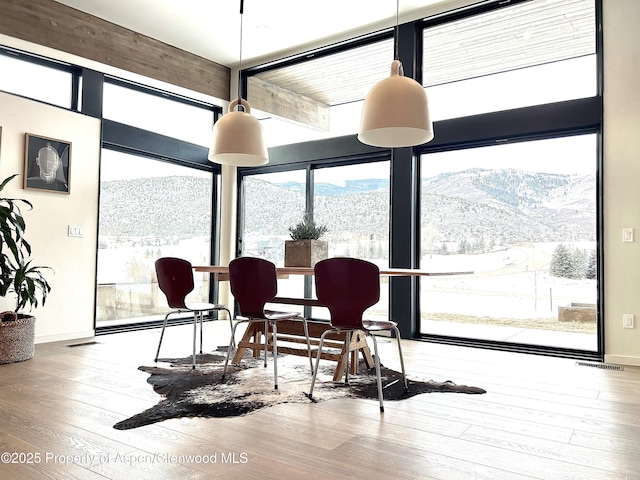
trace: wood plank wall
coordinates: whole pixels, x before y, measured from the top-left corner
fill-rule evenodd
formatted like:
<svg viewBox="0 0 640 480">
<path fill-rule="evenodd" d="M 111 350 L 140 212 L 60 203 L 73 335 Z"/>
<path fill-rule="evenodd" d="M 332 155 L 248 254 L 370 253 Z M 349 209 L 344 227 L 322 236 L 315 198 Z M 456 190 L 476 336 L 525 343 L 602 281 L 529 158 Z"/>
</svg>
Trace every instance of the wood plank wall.
<svg viewBox="0 0 640 480">
<path fill-rule="evenodd" d="M 0 0 L 0 33 L 65 52 L 219 98 L 228 100 L 230 92 L 230 69 L 190 53 L 51 0 Z"/>
</svg>

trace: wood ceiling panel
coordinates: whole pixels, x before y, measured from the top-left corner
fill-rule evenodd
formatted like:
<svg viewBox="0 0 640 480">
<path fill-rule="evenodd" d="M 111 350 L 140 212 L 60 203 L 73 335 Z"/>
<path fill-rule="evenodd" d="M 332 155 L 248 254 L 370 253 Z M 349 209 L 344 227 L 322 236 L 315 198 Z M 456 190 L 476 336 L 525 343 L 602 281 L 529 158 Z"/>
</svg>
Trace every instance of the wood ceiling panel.
<svg viewBox="0 0 640 480">
<path fill-rule="evenodd" d="M 591 54 L 595 52 L 595 24 L 593 0 L 546 0 L 526 3 L 427 29 L 423 34 L 424 56 L 424 84 L 429 86 Z M 388 76 L 393 54 L 393 39 L 385 41 L 270 71 L 257 75 L 260 79 L 326 104 L 333 105 L 362 100 L 373 85 Z"/>
</svg>

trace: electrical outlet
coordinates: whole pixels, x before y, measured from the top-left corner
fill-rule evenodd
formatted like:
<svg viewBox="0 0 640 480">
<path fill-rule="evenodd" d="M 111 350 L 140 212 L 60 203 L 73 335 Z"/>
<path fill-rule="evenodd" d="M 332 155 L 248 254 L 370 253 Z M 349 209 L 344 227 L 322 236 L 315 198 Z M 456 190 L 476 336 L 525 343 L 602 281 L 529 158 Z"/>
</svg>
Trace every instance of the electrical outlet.
<svg viewBox="0 0 640 480">
<path fill-rule="evenodd" d="M 634 328 L 634 315 L 632 314 L 623 314 L 623 328 Z"/>
<path fill-rule="evenodd" d="M 71 237 L 82 237 L 84 236 L 84 232 L 82 227 L 81 226 L 73 225 L 68 225 L 68 236 Z"/>
</svg>

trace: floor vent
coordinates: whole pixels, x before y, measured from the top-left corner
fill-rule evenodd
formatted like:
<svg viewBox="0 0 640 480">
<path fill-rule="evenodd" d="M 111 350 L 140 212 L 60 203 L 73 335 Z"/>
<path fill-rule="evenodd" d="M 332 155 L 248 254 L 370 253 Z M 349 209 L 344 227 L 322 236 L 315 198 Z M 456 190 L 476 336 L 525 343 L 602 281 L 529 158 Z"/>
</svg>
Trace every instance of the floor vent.
<svg viewBox="0 0 640 480">
<path fill-rule="evenodd" d="M 623 366 L 598 363 L 582 362 L 576 362 L 576 366 L 583 366 L 609 370 L 615 370 L 619 371 L 624 370 Z"/>
<path fill-rule="evenodd" d="M 65 345 L 68 347 L 89 346 L 88 345 L 100 344 L 100 342 L 92 341 L 88 342 L 75 344 Z"/>
</svg>

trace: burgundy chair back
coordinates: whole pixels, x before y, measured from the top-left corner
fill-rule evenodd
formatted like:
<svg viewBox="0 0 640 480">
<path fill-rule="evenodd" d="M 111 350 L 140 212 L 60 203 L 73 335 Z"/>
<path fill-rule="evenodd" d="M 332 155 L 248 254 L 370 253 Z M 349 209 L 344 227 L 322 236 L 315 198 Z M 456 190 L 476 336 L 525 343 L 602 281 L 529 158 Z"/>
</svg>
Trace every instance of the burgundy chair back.
<svg viewBox="0 0 640 480">
<path fill-rule="evenodd" d="M 277 290 L 277 281 L 276 266 L 271 262 L 262 258 L 248 257 L 241 257 L 233 260 L 229 263 L 229 272 L 231 288 L 232 293 L 238 303 L 240 313 L 242 316 L 254 318 L 265 318 L 264 309 L 265 303 L 275 297 Z"/>
<path fill-rule="evenodd" d="M 316 294 L 319 301 L 329 308 L 332 327 L 362 329 L 362 317 L 365 310 L 378 302 L 380 295 L 380 289 L 379 268 L 374 264 L 364 260 L 352 258 L 330 258 L 317 263 L 314 268 L 315 276 Z"/>
<path fill-rule="evenodd" d="M 191 263 L 183 259 L 171 257 L 163 257 L 155 261 L 155 266 L 158 283 L 160 289 L 165 295 L 170 308 L 186 308 L 185 302 L 185 298 L 194 288 L 193 272 Z"/>
</svg>

